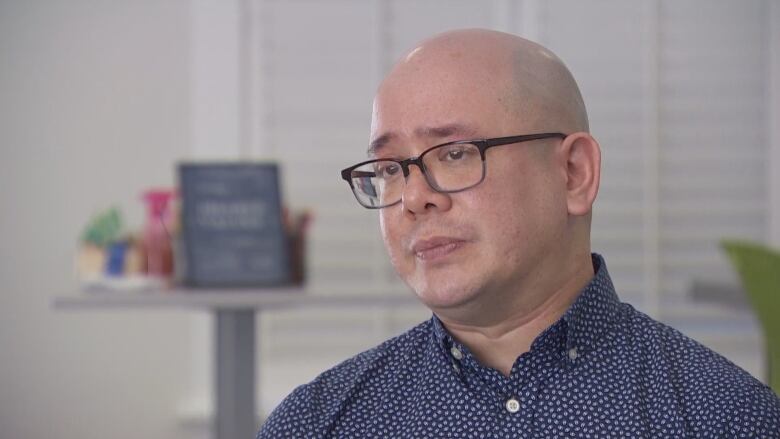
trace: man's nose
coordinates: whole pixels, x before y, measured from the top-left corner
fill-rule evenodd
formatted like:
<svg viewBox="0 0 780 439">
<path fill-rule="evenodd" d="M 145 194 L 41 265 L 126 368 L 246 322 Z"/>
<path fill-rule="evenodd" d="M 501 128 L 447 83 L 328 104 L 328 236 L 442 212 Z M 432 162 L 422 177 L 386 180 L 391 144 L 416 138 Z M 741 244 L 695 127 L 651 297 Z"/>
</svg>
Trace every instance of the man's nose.
<svg viewBox="0 0 780 439">
<path fill-rule="evenodd" d="M 401 203 L 404 210 L 414 214 L 422 214 L 434 210 L 442 211 L 447 210 L 451 207 L 451 198 L 449 194 L 435 191 L 429 184 L 421 168 L 412 164 L 409 168 L 409 173 L 406 179 Z"/>
</svg>

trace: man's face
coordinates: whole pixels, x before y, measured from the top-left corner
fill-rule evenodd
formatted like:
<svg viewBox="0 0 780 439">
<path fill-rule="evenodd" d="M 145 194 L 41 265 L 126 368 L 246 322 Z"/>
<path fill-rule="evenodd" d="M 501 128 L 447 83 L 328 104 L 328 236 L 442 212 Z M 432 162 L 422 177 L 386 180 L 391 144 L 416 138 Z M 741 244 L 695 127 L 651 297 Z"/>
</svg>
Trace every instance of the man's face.
<svg viewBox="0 0 780 439">
<path fill-rule="evenodd" d="M 540 274 L 536 268 L 549 263 L 549 259 L 566 226 L 565 179 L 554 169 L 556 139 L 492 147 L 486 154 L 486 177 L 480 185 L 459 193 L 445 194 L 435 192 L 427 184 L 417 167 L 412 165 L 401 203 L 380 210 L 381 232 L 393 265 L 403 280 L 416 292 L 423 302 L 435 311 L 461 307 L 482 309 L 516 299 L 514 294 L 538 283 Z M 446 69 L 409 70 L 396 73 L 382 85 L 374 104 L 371 139 L 386 138 L 376 157 L 401 158 L 417 156 L 427 148 L 447 141 L 507 136 L 540 132 L 536 114 L 518 114 L 507 101 L 507 81 L 486 72 Z"/>
</svg>

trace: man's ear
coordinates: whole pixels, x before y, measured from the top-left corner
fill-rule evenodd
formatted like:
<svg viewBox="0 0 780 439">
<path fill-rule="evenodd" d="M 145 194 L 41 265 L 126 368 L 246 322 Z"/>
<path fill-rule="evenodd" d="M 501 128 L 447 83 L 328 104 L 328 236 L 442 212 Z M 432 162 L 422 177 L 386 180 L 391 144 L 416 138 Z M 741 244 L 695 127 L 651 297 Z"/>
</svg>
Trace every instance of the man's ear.
<svg viewBox="0 0 780 439">
<path fill-rule="evenodd" d="M 599 143 L 588 132 L 577 132 L 567 136 L 561 146 L 562 157 L 565 161 L 565 168 L 568 211 L 570 215 L 581 216 L 589 213 L 597 195 L 600 182 L 600 173 L 601 155 Z"/>
</svg>

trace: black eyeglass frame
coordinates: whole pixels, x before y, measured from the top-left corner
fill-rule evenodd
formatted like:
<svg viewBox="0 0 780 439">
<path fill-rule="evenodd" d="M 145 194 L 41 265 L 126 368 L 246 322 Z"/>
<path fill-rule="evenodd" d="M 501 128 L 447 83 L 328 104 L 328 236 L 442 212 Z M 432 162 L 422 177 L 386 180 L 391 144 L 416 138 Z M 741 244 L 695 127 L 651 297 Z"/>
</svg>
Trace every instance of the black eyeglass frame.
<svg viewBox="0 0 780 439">
<path fill-rule="evenodd" d="M 371 163 L 391 161 L 400 165 L 405 179 L 410 175 L 409 166 L 413 164 L 419 168 L 429 186 L 438 193 L 456 193 L 470 189 L 480 184 L 486 176 L 486 168 L 485 159 L 487 150 L 492 147 L 518 143 L 551 138 L 565 139 L 567 134 L 555 132 L 542 133 L 483 139 L 461 140 L 448 142 L 433 146 L 425 150 L 418 157 L 411 157 L 403 160 L 389 159 L 375 159 L 367 160 L 341 170 L 341 177 L 347 182 L 360 205 L 369 209 L 378 209 L 392 206 L 399 203 L 401 199 L 393 203 L 379 206 L 366 206 L 355 191 L 352 172 L 357 168 Z M 440 148 L 458 144 L 471 144 L 478 147 L 482 163 L 482 175 L 479 181 L 466 187 L 454 190 L 444 190 L 438 187 L 435 182 L 431 181 L 423 161 L 423 157 L 432 151 Z"/>
</svg>

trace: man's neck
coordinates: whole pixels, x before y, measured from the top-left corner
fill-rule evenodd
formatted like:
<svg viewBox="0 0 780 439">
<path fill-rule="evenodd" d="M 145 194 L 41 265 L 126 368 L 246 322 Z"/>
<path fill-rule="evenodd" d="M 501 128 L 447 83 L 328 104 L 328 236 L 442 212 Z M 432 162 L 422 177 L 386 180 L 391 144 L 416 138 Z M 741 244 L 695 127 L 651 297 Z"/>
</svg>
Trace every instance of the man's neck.
<svg viewBox="0 0 780 439">
<path fill-rule="evenodd" d="M 497 322 L 486 325 L 473 325 L 466 322 L 451 320 L 442 315 L 439 316 L 444 325 L 454 338 L 469 348 L 480 363 L 497 370 L 508 377 L 517 358 L 529 350 L 534 340 L 546 329 L 559 320 L 576 299 L 581 291 L 590 281 L 594 274 L 592 265 L 589 260 L 573 269 L 571 273 L 563 279 L 563 283 L 551 287 L 539 303 L 531 308 L 514 310 Z"/>
</svg>

